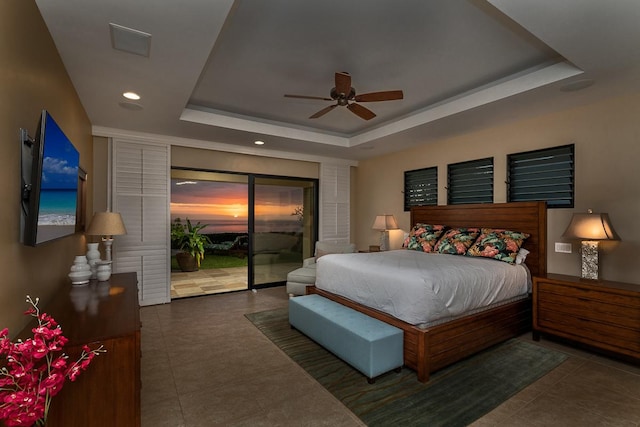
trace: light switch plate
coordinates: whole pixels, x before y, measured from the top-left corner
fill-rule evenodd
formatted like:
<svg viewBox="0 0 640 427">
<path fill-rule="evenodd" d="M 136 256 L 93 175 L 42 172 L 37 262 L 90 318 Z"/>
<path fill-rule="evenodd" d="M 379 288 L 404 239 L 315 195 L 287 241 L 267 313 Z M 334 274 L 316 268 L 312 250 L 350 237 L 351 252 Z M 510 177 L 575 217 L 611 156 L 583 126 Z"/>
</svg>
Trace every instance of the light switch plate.
<svg viewBox="0 0 640 427">
<path fill-rule="evenodd" d="M 572 247 L 571 243 L 567 243 L 555 242 L 555 252 L 562 253 L 572 253 Z"/>
</svg>

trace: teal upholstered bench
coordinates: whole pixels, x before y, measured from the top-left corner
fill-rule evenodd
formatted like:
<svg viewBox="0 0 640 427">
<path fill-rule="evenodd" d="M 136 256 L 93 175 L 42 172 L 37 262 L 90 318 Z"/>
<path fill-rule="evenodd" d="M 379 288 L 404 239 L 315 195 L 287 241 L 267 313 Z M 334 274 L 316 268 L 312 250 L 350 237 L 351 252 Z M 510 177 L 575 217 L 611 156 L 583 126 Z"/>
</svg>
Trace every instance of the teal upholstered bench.
<svg viewBox="0 0 640 427">
<path fill-rule="evenodd" d="M 289 319 L 290 325 L 306 335 L 367 376 L 369 382 L 373 382 L 374 378 L 386 372 L 401 368 L 403 364 L 403 334 L 402 330 L 318 295 L 307 295 L 289 299 Z"/>
</svg>

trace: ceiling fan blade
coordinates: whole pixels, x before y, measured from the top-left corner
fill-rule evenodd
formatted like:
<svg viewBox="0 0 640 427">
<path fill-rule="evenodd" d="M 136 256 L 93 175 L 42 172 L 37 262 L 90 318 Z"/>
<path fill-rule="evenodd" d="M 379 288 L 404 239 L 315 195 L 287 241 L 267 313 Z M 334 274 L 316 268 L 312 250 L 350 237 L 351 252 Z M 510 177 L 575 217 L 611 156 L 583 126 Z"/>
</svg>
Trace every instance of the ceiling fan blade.
<svg viewBox="0 0 640 427">
<path fill-rule="evenodd" d="M 358 102 L 372 102 L 392 100 L 398 100 L 403 99 L 403 90 L 395 90 L 393 91 L 388 91 L 374 92 L 356 95 L 354 99 Z"/>
<path fill-rule="evenodd" d="M 351 90 L 351 77 L 349 73 L 345 72 L 335 72 L 335 86 L 337 94 L 343 94 L 346 96 L 348 96 Z"/>
<path fill-rule="evenodd" d="M 332 101 L 333 99 L 325 97 L 310 96 L 302 95 L 297 95 L 285 94 L 284 97 L 293 98 L 306 99 L 321 100 Z"/>
<path fill-rule="evenodd" d="M 367 108 L 355 103 L 350 103 L 347 107 L 349 110 L 360 117 L 365 120 L 369 120 L 375 117 L 377 115 Z"/>
<path fill-rule="evenodd" d="M 333 104 L 321 110 L 309 117 L 311 119 L 318 118 L 324 115 L 338 106 L 338 104 Z"/>
</svg>

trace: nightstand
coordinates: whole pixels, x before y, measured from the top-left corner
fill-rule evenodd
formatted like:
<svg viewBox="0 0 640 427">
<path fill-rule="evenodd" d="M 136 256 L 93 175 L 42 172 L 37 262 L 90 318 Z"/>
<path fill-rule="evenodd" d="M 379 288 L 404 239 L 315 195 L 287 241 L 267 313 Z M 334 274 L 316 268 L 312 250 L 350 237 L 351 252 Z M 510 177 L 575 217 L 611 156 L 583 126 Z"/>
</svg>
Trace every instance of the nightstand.
<svg viewBox="0 0 640 427">
<path fill-rule="evenodd" d="M 533 277 L 533 339 L 538 341 L 541 333 L 561 337 L 601 349 L 640 360 L 640 285 L 601 280 L 595 281 L 571 276 L 555 274 L 549 274 L 541 277 Z"/>
</svg>

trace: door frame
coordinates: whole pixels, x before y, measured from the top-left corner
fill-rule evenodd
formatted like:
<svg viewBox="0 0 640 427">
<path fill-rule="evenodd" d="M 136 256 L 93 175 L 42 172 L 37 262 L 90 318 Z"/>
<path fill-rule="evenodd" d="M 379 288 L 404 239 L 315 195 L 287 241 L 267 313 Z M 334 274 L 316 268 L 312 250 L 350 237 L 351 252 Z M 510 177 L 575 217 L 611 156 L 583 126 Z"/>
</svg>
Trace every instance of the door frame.
<svg viewBox="0 0 640 427">
<path fill-rule="evenodd" d="M 259 178 L 295 181 L 306 181 L 312 183 L 313 195 L 314 212 L 312 224 L 311 248 L 312 253 L 319 235 L 320 195 L 320 187 L 318 178 L 299 177 L 237 172 L 220 170 L 171 166 L 169 176 L 171 180 L 171 170 L 190 171 L 208 173 L 214 173 L 232 175 L 239 175 L 247 177 L 248 205 L 248 228 L 247 233 L 249 237 L 247 275 L 248 290 L 259 289 L 285 285 L 286 281 L 275 282 L 255 285 L 254 280 L 253 245 L 253 234 L 255 230 L 255 214 L 254 210 L 255 198 L 255 184 L 256 178 Z M 169 193 L 169 202 L 171 199 L 171 193 Z M 168 231 L 170 228 L 170 224 L 168 224 Z M 169 222 L 171 222 L 170 215 L 169 216 Z"/>
<path fill-rule="evenodd" d="M 315 245 L 319 235 L 319 215 L 320 211 L 319 204 L 319 179 L 315 178 L 304 178 L 262 174 L 247 174 L 249 177 L 249 197 L 248 230 L 249 239 L 248 260 L 248 287 L 250 290 L 281 286 L 285 284 L 286 280 L 281 281 L 255 285 L 255 275 L 253 257 L 254 254 L 253 247 L 255 227 L 255 211 L 251 209 L 255 201 L 255 182 L 256 178 L 274 179 L 287 181 L 306 181 L 312 183 L 313 195 L 314 212 L 310 239 L 311 243 L 311 253 L 313 253 Z"/>
</svg>

